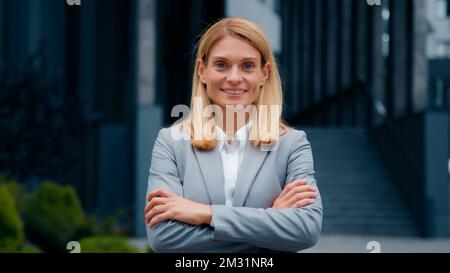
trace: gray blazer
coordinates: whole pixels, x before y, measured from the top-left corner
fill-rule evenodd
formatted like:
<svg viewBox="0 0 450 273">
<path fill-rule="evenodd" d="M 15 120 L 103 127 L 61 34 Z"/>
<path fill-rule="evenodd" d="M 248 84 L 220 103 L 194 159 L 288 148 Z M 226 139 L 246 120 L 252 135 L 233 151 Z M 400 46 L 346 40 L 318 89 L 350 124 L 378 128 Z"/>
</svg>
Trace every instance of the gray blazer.
<svg viewBox="0 0 450 273">
<path fill-rule="evenodd" d="M 313 159 L 310 145 L 303 131 L 292 129 L 282 135 L 275 151 L 263 151 L 254 147 L 247 141 L 243 160 L 239 170 L 232 207 L 225 206 L 224 181 L 221 158 L 217 147 L 209 151 L 201 151 L 193 147 L 188 140 L 176 140 L 172 138 L 170 129 L 161 129 L 154 145 L 150 170 L 147 193 L 160 187 L 185 198 L 200 203 L 211 204 L 214 227 L 207 225 L 196 226 L 172 220 L 162 222 L 150 229 L 147 226 L 147 235 L 151 248 L 156 252 L 295 252 L 314 246 L 319 239 L 322 223 L 322 202 L 319 194 L 313 204 L 301 208 L 271 209 L 273 201 L 287 184 L 300 179 L 307 179 L 308 184 L 316 188 L 319 193 L 314 176 Z"/>
</svg>

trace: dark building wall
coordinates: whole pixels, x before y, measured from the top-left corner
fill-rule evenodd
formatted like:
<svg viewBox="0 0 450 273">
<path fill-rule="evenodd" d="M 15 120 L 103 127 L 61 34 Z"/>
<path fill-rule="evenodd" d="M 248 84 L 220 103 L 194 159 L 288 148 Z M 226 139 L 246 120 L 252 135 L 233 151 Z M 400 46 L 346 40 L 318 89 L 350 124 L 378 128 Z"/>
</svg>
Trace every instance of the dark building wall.
<svg viewBox="0 0 450 273">
<path fill-rule="evenodd" d="M 428 87 L 430 91 L 429 94 L 429 102 L 430 108 L 435 109 L 450 109 L 450 59 L 435 59 L 433 60 L 429 60 L 429 78 Z"/>
<path fill-rule="evenodd" d="M 207 26 L 224 16 L 224 1 L 192 0 L 184 1 L 170 0 L 166 1 L 157 1 L 158 16 L 157 21 L 157 87 L 157 103 L 165 106 L 164 115 L 166 125 L 177 120 L 171 119 L 170 115 L 172 107 L 178 104 L 190 105 L 193 67 L 195 63 L 195 47 L 200 36 Z"/>
<path fill-rule="evenodd" d="M 111 213 L 120 208 L 127 208 L 133 201 L 132 183 L 133 179 L 133 152 L 135 95 L 132 54 L 134 47 L 132 17 L 135 1 L 105 0 L 83 1 L 81 6 L 68 6 L 65 1 L 39 0 L 1 0 L 0 5 L 0 63 L 10 71 L 22 69 L 29 57 L 41 50 L 46 72 L 50 78 L 55 79 L 65 99 L 79 97 L 79 101 L 74 112 L 81 111 L 86 122 L 85 126 L 77 132 L 81 135 L 75 142 L 67 143 L 59 149 L 65 149 L 69 146 L 78 152 L 75 159 L 64 156 L 59 159 L 66 164 L 64 169 L 49 171 L 43 176 L 61 183 L 68 183 L 75 186 L 85 208 L 91 212 Z"/>
<path fill-rule="evenodd" d="M 52 57 L 49 61 L 49 70 L 54 73 L 57 73 L 63 65 L 64 57 L 64 38 L 65 16 L 64 9 L 66 4 L 62 1 L 55 2 L 50 0 L 35 1 L 23 0 L 3 0 L 0 4 L 0 12 L 2 15 L 0 18 L 0 25 L 1 31 L 0 35 L 1 47 L 1 58 L 5 64 L 19 68 L 23 66 L 27 58 L 36 51 L 41 43 L 45 43 L 49 52 L 52 52 Z"/>
<path fill-rule="evenodd" d="M 82 152 L 82 157 L 79 161 L 79 171 L 68 176 L 65 180 L 71 184 L 75 184 L 80 195 L 84 206 L 90 212 L 94 212 L 104 216 L 122 210 L 127 211 L 133 200 L 133 191 L 130 185 L 132 180 L 133 149 L 134 107 L 135 90 L 133 86 L 132 61 L 131 57 L 134 43 L 132 39 L 132 14 L 135 1 L 112 1 L 101 0 L 97 1 L 84 1 L 81 6 L 70 6 L 65 4 L 58 10 L 52 11 L 52 17 L 64 14 L 63 44 L 59 45 L 60 50 L 64 51 L 63 65 L 57 67 L 63 74 L 65 92 L 82 95 L 82 106 L 86 111 L 87 122 L 79 148 Z M 49 5 L 43 0 L 42 6 Z M 48 55 L 52 58 L 53 54 Z"/>
<path fill-rule="evenodd" d="M 292 123 L 324 125 L 349 126 L 364 124 L 364 115 L 356 115 L 355 112 L 359 110 L 356 106 L 356 96 L 344 96 L 346 92 L 353 89 L 357 81 L 367 81 L 368 77 L 367 64 L 373 64 L 370 60 L 371 55 L 367 43 L 372 32 L 368 22 L 375 10 L 368 10 L 364 3 L 348 1 L 282 1 L 283 9 L 283 53 L 282 64 L 283 78 L 285 85 L 286 117 Z"/>
<path fill-rule="evenodd" d="M 371 138 L 375 143 L 379 153 L 383 155 L 384 162 L 388 167 L 391 174 L 397 182 L 397 188 L 406 199 L 410 208 L 414 212 L 415 220 L 419 224 L 420 230 L 424 232 L 426 227 L 425 222 L 425 185 L 424 181 L 425 177 L 425 136 L 424 132 L 425 124 L 424 115 L 418 114 L 401 119 L 392 124 L 385 124 L 371 131 Z M 396 126 L 394 130 L 392 126 Z"/>
<path fill-rule="evenodd" d="M 34 101 L 29 101 L 30 105 L 25 111 L 29 111 L 37 105 L 51 110 L 49 97 L 53 94 L 55 99 L 69 98 L 72 91 L 64 89 L 70 81 L 66 73 L 72 76 L 71 70 L 65 68 L 72 63 L 66 61 L 66 55 L 70 49 L 66 49 L 67 42 L 66 37 L 67 28 L 66 19 L 65 2 L 61 1 L 56 2 L 48 0 L 37 1 L 23 0 L 14 1 L 10 0 L 0 1 L 0 68 L 3 67 L 2 75 L 8 82 L 14 79 L 29 87 L 32 83 L 24 77 L 26 70 L 35 74 L 40 73 L 34 82 L 36 87 L 33 94 L 25 86 L 21 92 L 26 93 L 30 98 L 40 92 L 41 96 L 37 96 Z M 44 142 L 41 146 L 54 149 L 58 155 L 72 162 L 65 168 L 57 168 L 46 162 L 35 163 L 34 169 L 43 170 L 37 175 L 63 182 L 71 175 L 75 175 L 76 179 L 70 179 L 77 187 L 82 183 L 77 174 L 81 172 L 79 164 L 75 164 L 81 155 L 78 148 L 69 148 L 60 144 L 66 137 L 61 134 L 58 139 L 54 139 L 53 147 L 46 147 Z M 48 128 L 41 128 L 31 127 L 29 134 L 40 135 L 45 135 Z M 32 151 L 28 150 L 31 156 L 24 164 L 32 164 L 33 158 L 44 157 L 42 153 L 31 155 Z M 51 128 L 69 128 L 70 124 L 58 125 L 52 124 Z M 71 145 L 75 146 L 81 145 L 72 134 Z M 53 154 L 49 159 L 57 161 L 62 159 Z M 31 126 L 30 121 L 20 123 L 24 126 Z M 69 109 L 53 111 L 60 113 L 64 111 L 69 113 Z M 71 115 L 66 113 L 64 117 L 70 119 Z M 34 138 L 35 143 L 39 143 L 40 138 Z M 22 173 L 24 175 L 16 174 L 22 177 L 31 175 Z M 73 113 L 72 118 L 76 116 L 77 108 Z M 43 101 L 42 97 L 46 97 L 47 101 Z M 29 143 L 28 149 L 34 143 Z M 59 117 L 51 116 L 54 120 Z M 47 134 L 53 136 L 52 131 Z M 48 166 L 39 166 L 47 163 Z M 47 123 L 51 123 L 50 119 Z"/>
<path fill-rule="evenodd" d="M 387 123 L 371 131 L 371 135 L 379 151 L 384 157 L 384 161 L 390 168 L 390 172 L 396 180 L 398 189 L 402 192 L 411 208 L 424 236 L 431 237 L 448 237 L 450 233 L 450 187 L 448 175 L 448 160 L 450 152 L 449 139 L 450 125 L 448 111 L 442 110 L 433 110 L 399 119 L 391 123 Z"/>
<path fill-rule="evenodd" d="M 134 196 L 133 186 L 134 144 L 135 100 L 136 96 L 133 53 L 135 49 L 134 32 L 134 16 L 136 1 L 104 0 L 84 1 L 81 6 L 66 6 L 66 63 L 65 67 L 67 83 L 65 90 L 82 94 L 87 112 L 89 124 L 84 133 L 83 146 L 84 155 L 82 163 L 83 169 L 80 179 L 83 183 L 79 188 L 83 203 L 88 210 L 97 213 L 101 216 L 106 216 L 121 210 L 127 218 L 132 216 L 128 213 L 132 210 Z"/>
<path fill-rule="evenodd" d="M 423 87 L 419 89 L 413 84 L 426 79 L 426 75 L 420 74 L 414 68 L 425 63 L 426 56 L 424 51 L 425 33 L 418 31 L 419 26 L 424 23 L 424 16 L 420 6 L 414 1 L 382 1 L 390 11 L 390 21 L 384 22 L 381 16 L 382 6 L 370 6 L 365 1 L 349 0 L 338 1 L 334 0 L 300 1 L 283 0 L 283 47 L 282 68 L 285 87 L 286 114 L 287 120 L 294 124 L 311 125 L 354 126 L 361 127 L 376 123 L 378 117 L 373 113 L 372 104 L 368 99 L 368 89 L 372 90 L 374 95 L 387 107 L 388 114 L 394 118 L 399 118 L 424 109 L 422 100 L 427 89 Z M 390 35 L 389 55 L 382 57 L 382 35 L 386 24 L 385 32 Z"/>
</svg>

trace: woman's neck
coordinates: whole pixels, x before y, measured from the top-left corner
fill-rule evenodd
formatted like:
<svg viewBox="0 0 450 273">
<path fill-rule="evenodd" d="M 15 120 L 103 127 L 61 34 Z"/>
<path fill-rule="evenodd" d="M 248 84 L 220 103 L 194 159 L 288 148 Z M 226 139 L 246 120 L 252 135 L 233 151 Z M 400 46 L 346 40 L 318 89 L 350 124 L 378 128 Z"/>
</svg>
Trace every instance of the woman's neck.
<svg viewBox="0 0 450 273">
<path fill-rule="evenodd" d="M 235 111 L 231 112 L 233 113 L 227 113 L 225 109 L 223 112 L 224 113 L 222 122 L 221 120 L 217 118 L 216 121 L 216 125 L 219 126 L 226 135 L 229 142 L 233 139 L 237 131 L 244 126 L 249 122 L 249 117 L 248 113 L 238 113 Z"/>
</svg>

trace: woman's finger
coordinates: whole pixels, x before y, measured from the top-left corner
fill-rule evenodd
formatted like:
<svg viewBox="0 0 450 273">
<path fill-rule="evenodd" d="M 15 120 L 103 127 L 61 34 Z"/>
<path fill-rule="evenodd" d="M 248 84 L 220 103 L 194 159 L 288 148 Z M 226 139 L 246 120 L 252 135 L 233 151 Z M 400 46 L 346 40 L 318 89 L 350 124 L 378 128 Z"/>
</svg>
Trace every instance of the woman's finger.
<svg viewBox="0 0 450 273">
<path fill-rule="evenodd" d="M 157 215 L 162 213 L 168 210 L 168 207 L 165 205 L 159 205 L 157 206 L 156 206 L 147 212 L 145 216 L 146 220 L 146 224 L 149 224 L 150 220 Z"/>
<path fill-rule="evenodd" d="M 155 190 L 150 192 L 147 196 L 147 201 L 150 201 L 152 198 L 157 197 L 167 197 L 167 198 L 171 197 L 176 196 L 176 195 L 162 188 L 159 188 Z"/>
<path fill-rule="evenodd" d="M 145 209 L 145 213 L 146 213 L 154 207 L 160 205 L 167 203 L 169 201 L 168 198 L 159 197 L 155 197 L 151 199 L 150 202 L 148 202 Z"/>
<path fill-rule="evenodd" d="M 297 186 L 306 185 L 307 183 L 307 181 L 305 180 L 298 180 L 291 183 L 284 187 L 283 191 L 280 194 L 277 198 L 280 199 L 284 197 L 287 193 L 291 191 L 291 189 L 295 188 Z"/>
<path fill-rule="evenodd" d="M 293 208 L 299 208 L 309 205 L 313 204 L 315 200 L 313 199 L 304 199 L 302 200 L 301 200 L 297 202 L 292 206 L 290 207 Z"/>
<path fill-rule="evenodd" d="M 303 192 L 297 193 L 294 195 L 287 201 L 288 207 L 290 207 L 294 204 L 302 200 L 307 199 L 314 199 L 318 196 L 317 195 L 315 192 L 307 191 L 308 192 Z"/>
<path fill-rule="evenodd" d="M 154 226 L 163 221 L 170 219 L 169 217 L 170 215 L 169 211 L 167 211 L 163 213 L 157 215 L 152 218 L 151 219 L 148 225 L 150 229 L 151 228 L 154 227 Z"/>
<path fill-rule="evenodd" d="M 291 189 L 288 193 L 284 196 L 285 200 L 289 200 L 295 195 L 299 193 L 306 192 L 316 192 L 316 190 L 314 187 L 307 185 L 302 185 Z"/>
</svg>

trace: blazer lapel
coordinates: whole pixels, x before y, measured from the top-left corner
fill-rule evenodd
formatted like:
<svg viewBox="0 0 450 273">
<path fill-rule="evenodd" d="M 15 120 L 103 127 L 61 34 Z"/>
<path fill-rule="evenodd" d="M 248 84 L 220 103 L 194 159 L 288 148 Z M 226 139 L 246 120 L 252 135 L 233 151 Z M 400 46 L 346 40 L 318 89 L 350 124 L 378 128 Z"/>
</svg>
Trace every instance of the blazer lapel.
<svg viewBox="0 0 450 273">
<path fill-rule="evenodd" d="M 249 191 L 268 153 L 268 151 L 262 151 L 258 148 L 253 147 L 253 146 L 249 140 L 246 145 L 244 156 L 241 165 L 240 165 L 233 198 L 233 207 L 239 207 L 243 206 L 246 199 Z"/>
<path fill-rule="evenodd" d="M 200 168 L 202 173 L 203 178 L 212 204 L 225 204 L 224 181 L 223 171 L 222 160 L 219 153 L 217 145 L 216 147 L 209 151 L 201 151 L 194 147 L 194 151 Z"/>
</svg>

